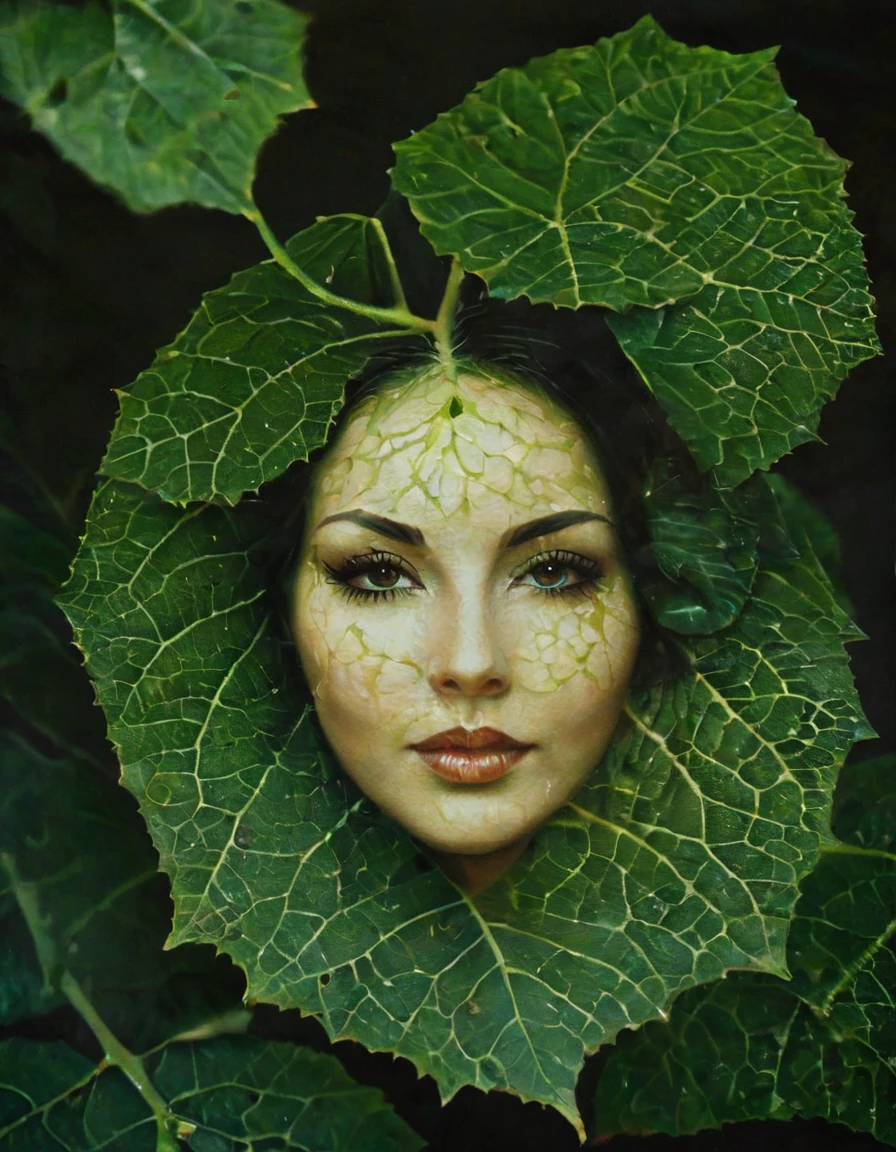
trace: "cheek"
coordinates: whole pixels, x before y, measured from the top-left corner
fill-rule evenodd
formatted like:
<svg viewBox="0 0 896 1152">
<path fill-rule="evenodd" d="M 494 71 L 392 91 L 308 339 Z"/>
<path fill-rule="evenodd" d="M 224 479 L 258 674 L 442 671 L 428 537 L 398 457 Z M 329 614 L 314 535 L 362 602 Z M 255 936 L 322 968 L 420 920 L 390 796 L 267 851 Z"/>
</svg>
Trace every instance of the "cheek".
<svg viewBox="0 0 896 1152">
<path fill-rule="evenodd" d="M 349 725 L 355 735 L 398 722 L 408 715 L 408 700 L 414 697 L 422 676 L 421 669 L 412 657 L 406 631 L 390 624 L 391 613 L 379 610 L 365 619 L 365 611 L 353 603 L 337 601 L 329 588 L 311 587 L 306 593 L 300 585 L 295 630 L 300 659 L 323 721 Z"/>
<path fill-rule="evenodd" d="M 639 637 L 636 612 L 630 594 L 620 578 L 598 599 L 587 599 L 575 605 L 547 603 L 523 622 L 518 652 L 517 683 L 531 692 L 550 693 L 565 687 L 565 695 L 581 694 L 591 707 L 604 696 L 624 696 L 631 675 Z"/>
</svg>

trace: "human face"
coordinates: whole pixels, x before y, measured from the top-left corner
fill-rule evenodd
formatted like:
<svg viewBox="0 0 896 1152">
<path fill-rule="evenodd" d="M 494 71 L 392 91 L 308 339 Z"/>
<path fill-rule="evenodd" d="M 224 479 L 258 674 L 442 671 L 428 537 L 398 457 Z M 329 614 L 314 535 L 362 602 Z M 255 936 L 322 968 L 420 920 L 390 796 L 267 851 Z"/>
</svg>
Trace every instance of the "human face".
<svg viewBox="0 0 896 1152">
<path fill-rule="evenodd" d="M 434 368 L 413 382 L 387 386 L 354 413 L 316 471 L 292 604 L 292 627 L 323 730 L 345 771 L 372 800 L 422 842 L 441 852 L 476 856 L 519 842 L 576 792 L 602 756 L 617 724 L 639 646 L 637 612 L 614 529 L 607 485 L 591 447 L 573 418 L 532 391 L 471 373 L 455 379 Z"/>
</svg>

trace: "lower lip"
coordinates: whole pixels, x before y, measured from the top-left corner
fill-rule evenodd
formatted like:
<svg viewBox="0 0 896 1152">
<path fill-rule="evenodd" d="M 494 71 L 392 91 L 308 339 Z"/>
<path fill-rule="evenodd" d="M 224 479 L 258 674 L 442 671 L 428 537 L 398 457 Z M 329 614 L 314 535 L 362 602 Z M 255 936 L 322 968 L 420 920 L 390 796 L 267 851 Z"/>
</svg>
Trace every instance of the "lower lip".
<svg viewBox="0 0 896 1152">
<path fill-rule="evenodd" d="M 418 754 L 437 775 L 454 783 L 471 784 L 484 784 L 497 780 L 509 773 L 529 751 L 528 746 L 514 749 L 488 750 L 471 750 L 459 748 L 424 750 L 417 750 Z"/>
</svg>

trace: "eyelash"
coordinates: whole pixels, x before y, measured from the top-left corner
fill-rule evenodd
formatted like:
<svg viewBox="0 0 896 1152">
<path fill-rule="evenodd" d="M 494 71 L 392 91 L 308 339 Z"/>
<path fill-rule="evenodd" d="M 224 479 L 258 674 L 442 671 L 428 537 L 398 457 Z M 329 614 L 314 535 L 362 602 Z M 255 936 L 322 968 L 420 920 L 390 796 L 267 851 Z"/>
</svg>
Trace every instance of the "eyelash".
<svg viewBox="0 0 896 1152">
<path fill-rule="evenodd" d="M 589 594 L 604 575 L 602 567 L 598 562 L 578 554 L 563 550 L 555 550 L 537 555 L 528 562 L 524 570 L 514 578 L 514 585 L 533 587 L 543 594 L 550 596 L 562 596 L 570 598 Z M 412 580 L 416 580 L 400 557 L 386 552 L 375 551 L 367 554 L 348 557 L 339 567 L 327 565 L 328 583 L 335 584 L 348 601 L 383 602 L 411 594 L 418 589 L 409 587 L 378 589 L 361 588 L 350 583 L 351 579 L 366 575 L 380 567 L 390 568 L 400 575 Z M 521 584 L 522 578 L 550 562 L 568 569 L 581 578 L 575 584 L 553 588 Z"/>
<path fill-rule="evenodd" d="M 514 583 L 518 586 L 525 586 L 518 583 L 523 578 L 542 566 L 552 563 L 572 571 L 580 578 L 575 584 L 553 588 L 539 587 L 535 585 L 524 585 L 530 587 L 538 587 L 538 591 L 549 596 L 561 596 L 570 598 L 589 594 L 605 574 L 601 565 L 596 561 L 576 553 L 563 550 L 554 550 L 537 555 L 527 562 L 525 569 L 515 578 Z"/>
<path fill-rule="evenodd" d="M 336 567 L 325 564 L 328 575 L 328 582 L 336 585 L 348 601 L 359 600 L 369 602 L 394 600 L 398 596 L 410 595 L 416 589 L 410 588 L 367 589 L 352 585 L 349 580 L 367 574 L 379 567 L 387 567 L 412 580 L 417 579 L 408 570 L 400 557 L 386 552 L 375 551 L 367 554 L 348 557 L 340 566 Z"/>
</svg>

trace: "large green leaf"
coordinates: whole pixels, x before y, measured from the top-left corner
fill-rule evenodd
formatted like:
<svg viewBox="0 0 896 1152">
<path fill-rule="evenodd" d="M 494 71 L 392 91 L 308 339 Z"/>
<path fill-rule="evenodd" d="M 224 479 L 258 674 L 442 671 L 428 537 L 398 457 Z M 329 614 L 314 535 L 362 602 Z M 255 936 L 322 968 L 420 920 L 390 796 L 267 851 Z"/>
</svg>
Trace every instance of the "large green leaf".
<svg viewBox="0 0 896 1152">
<path fill-rule="evenodd" d="M 105 474 L 159 491 L 165 499 L 179 502 L 220 499 L 234 504 L 245 491 L 256 489 L 322 444 L 343 397 L 345 383 L 357 375 L 384 340 L 407 332 L 321 302 L 275 262 L 269 261 L 235 275 L 226 287 L 206 295 L 191 323 L 121 397 L 121 411 L 102 468 Z M 389 272 L 381 231 L 372 219 L 345 214 L 320 221 L 288 242 L 289 255 L 314 279 L 362 304 L 391 303 Z"/>
<path fill-rule="evenodd" d="M 835 772 L 853 741 L 867 734 L 841 642 L 853 633 L 806 541 L 801 555 L 760 570 L 750 599 L 727 632 L 681 644 L 685 669 L 677 679 L 631 697 L 628 726 L 591 782 L 537 837 L 534 851 L 506 878 L 474 899 L 462 893 L 343 779 L 320 742 L 305 701 L 292 646 L 273 618 L 264 522 L 252 504 L 179 510 L 130 485 L 107 481 L 97 495 L 64 605 L 84 649 L 130 789 L 136 794 L 175 891 L 174 941 L 213 941 L 246 969 L 251 997 L 320 1014 L 331 1035 L 395 1051 L 436 1077 L 446 1097 L 465 1084 L 502 1088 L 555 1105 L 576 1124 L 574 1085 L 582 1057 L 625 1027 L 663 1016 L 674 993 L 738 967 L 783 972 L 786 929 L 799 878 L 814 865 L 827 822 Z"/>
<path fill-rule="evenodd" d="M 398 1118 L 377 1090 L 356 1085 L 334 1057 L 249 1036 L 170 1045 L 144 1061 L 149 1076 L 174 1117 L 182 1145 L 199 1152 L 261 1148 L 318 1149 L 339 1152 L 414 1152 L 423 1142 Z M 0 1043 L 0 1142 L 7 1152 L 156 1152 L 157 1127 L 149 1107 L 118 1069 L 102 1070 L 61 1043 L 42 1043 L 18 1039 Z"/>
<path fill-rule="evenodd" d="M 813 435 L 821 407 L 851 366 L 877 351 L 859 235 L 843 202 L 843 163 L 792 108 L 772 64 L 774 49 L 740 56 L 673 42 L 648 15 L 628 31 L 588 47 L 565 49 L 499 73 L 432 124 L 397 145 L 393 182 L 409 201 L 435 251 L 457 256 L 467 270 L 484 278 L 493 296 L 528 298 L 570 307 L 596 303 L 628 315 L 611 318 L 611 327 L 703 467 L 719 469 L 721 483 L 733 486 Z"/>
<path fill-rule="evenodd" d="M 188 201 L 238 214 L 250 206 L 257 151 L 276 126 L 278 117 L 308 103 L 299 56 L 307 21 L 278 0 L 114 0 L 111 11 L 95 2 L 81 8 L 39 0 L 7 0 L 0 8 L 0 94 L 22 107 L 65 157 L 83 169 L 95 182 L 115 190 L 137 212 Z"/>
<path fill-rule="evenodd" d="M 815 870 L 804 880 L 788 944 L 789 984 L 773 977 L 739 974 L 709 988 L 686 991 L 675 1004 L 667 1025 L 649 1024 L 637 1033 L 622 1036 L 602 1072 L 595 1099 L 597 1134 L 658 1131 L 676 1135 L 739 1120 L 822 1116 L 896 1145 L 896 857 L 887 850 L 893 826 L 875 838 L 873 825 L 867 825 L 857 839 L 871 840 L 870 850 L 848 844 L 828 846 Z M 895 762 L 891 757 L 854 766 L 847 804 L 853 811 L 860 797 L 872 820 L 880 790 L 891 791 Z M 839 816 L 834 828 L 845 831 Z"/>
</svg>

